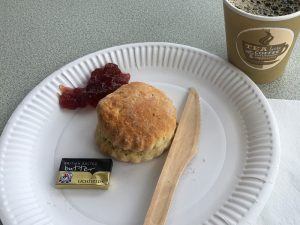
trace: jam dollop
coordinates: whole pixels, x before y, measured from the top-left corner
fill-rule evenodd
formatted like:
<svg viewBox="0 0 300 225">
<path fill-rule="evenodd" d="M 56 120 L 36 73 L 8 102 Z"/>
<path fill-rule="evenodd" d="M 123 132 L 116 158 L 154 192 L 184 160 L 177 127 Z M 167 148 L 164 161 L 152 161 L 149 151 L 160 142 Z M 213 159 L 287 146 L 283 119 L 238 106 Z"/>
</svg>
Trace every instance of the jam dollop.
<svg viewBox="0 0 300 225">
<path fill-rule="evenodd" d="M 60 85 L 59 89 L 62 93 L 59 98 L 59 103 L 62 108 L 73 109 L 87 107 L 85 106 L 90 105 L 96 107 L 100 99 L 104 98 L 107 95 L 113 92 L 123 85 L 128 83 L 130 79 L 130 74 L 126 73 L 122 73 L 117 64 L 109 63 L 102 68 L 97 68 L 91 73 L 91 77 L 87 84 L 87 86 L 83 88 L 71 88 Z"/>
</svg>

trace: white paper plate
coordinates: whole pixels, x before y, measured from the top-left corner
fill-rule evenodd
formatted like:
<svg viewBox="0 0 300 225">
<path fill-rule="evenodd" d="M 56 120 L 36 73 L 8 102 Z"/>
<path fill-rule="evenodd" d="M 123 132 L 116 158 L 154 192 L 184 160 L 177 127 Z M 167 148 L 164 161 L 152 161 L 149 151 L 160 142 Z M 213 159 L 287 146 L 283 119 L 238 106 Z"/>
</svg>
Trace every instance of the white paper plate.
<svg viewBox="0 0 300 225">
<path fill-rule="evenodd" d="M 279 162 L 279 141 L 277 127 L 271 110 L 264 96 L 251 80 L 241 72 L 223 60 L 206 52 L 190 47 L 175 44 L 161 43 L 142 43 L 121 46 L 99 51 L 79 59 L 65 66 L 51 75 L 30 92 L 13 114 L 2 135 L 0 147 L 0 192 L 1 218 L 5 225 L 15 224 L 92 225 L 141 225 L 149 204 L 158 177 L 166 155 L 150 162 L 134 165 L 114 161 L 111 185 L 109 191 L 95 190 L 59 190 L 54 188 L 55 176 L 62 157 L 103 157 L 97 150 L 94 140 L 94 133 L 97 120 L 95 110 L 90 108 L 76 111 L 61 110 L 58 104 L 58 84 L 74 87 L 82 86 L 86 83 L 92 70 L 109 62 L 117 63 L 123 71 L 129 72 L 132 76 L 131 81 L 142 81 L 152 84 L 165 91 L 174 102 L 180 114 L 189 87 L 195 87 L 201 95 L 202 123 L 199 152 L 184 172 L 177 188 L 167 221 L 169 225 L 197 225 L 201 224 L 212 225 L 249 224 L 258 215 L 268 198 L 275 179 Z"/>
</svg>

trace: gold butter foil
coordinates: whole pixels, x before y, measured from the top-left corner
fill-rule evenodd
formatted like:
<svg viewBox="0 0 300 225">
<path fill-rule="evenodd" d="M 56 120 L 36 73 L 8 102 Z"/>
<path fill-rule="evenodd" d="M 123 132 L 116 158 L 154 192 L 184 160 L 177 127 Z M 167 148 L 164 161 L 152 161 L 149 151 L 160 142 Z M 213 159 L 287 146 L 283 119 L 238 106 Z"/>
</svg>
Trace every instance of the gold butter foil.
<svg viewBox="0 0 300 225">
<path fill-rule="evenodd" d="M 93 173 L 93 174 L 89 172 L 75 171 L 59 171 L 56 178 L 56 188 L 81 189 L 91 188 L 92 189 L 108 189 L 110 182 L 110 172 L 106 171 L 102 171 Z"/>
</svg>

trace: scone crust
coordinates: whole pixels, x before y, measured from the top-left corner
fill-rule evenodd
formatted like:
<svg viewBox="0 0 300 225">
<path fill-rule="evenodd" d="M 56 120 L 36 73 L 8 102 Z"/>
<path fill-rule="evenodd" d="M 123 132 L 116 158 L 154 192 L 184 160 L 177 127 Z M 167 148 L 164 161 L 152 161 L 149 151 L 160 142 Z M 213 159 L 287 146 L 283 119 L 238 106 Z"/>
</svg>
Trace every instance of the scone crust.
<svg viewBox="0 0 300 225">
<path fill-rule="evenodd" d="M 134 163 L 139 163 L 150 160 L 161 155 L 164 151 L 168 149 L 171 143 L 171 139 L 169 142 L 166 142 L 162 145 L 150 150 L 142 151 L 135 151 L 125 150 L 112 145 L 112 144 L 109 140 L 104 138 L 102 135 L 101 131 L 97 128 L 96 137 L 96 142 L 99 149 L 104 155 L 108 156 L 120 161 Z"/>
<path fill-rule="evenodd" d="M 101 100 L 97 105 L 98 123 L 98 131 L 101 132 L 101 136 L 110 142 L 113 146 L 124 150 L 137 151 L 148 151 L 153 149 L 157 149 L 161 146 L 165 146 L 172 139 L 176 126 L 176 109 L 171 101 L 163 92 L 152 86 L 141 82 L 133 82 L 129 84 L 124 85 L 114 92 Z"/>
</svg>

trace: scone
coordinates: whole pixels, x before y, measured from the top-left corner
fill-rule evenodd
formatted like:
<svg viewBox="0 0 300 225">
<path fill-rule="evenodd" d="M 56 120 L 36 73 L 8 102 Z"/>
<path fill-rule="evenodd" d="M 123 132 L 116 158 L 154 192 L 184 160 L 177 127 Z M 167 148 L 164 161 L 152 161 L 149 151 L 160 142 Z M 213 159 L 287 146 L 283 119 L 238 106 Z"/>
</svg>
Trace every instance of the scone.
<svg viewBox="0 0 300 225">
<path fill-rule="evenodd" d="M 120 161 L 138 163 L 143 161 L 150 160 L 162 154 L 170 146 L 176 127 L 176 109 L 171 101 L 163 92 L 152 86 L 141 82 L 134 82 L 124 85 L 98 102 L 97 109 L 98 123 L 96 133 L 96 142 L 101 152 Z"/>
</svg>

